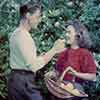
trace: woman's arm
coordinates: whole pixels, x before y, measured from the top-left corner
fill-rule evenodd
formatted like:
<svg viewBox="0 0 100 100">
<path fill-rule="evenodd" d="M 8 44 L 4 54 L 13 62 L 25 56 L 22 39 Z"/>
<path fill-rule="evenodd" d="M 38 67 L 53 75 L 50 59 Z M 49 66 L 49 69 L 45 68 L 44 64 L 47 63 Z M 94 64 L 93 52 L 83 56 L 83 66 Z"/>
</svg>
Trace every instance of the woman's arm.
<svg viewBox="0 0 100 100">
<path fill-rule="evenodd" d="M 96 74 L 94 73 L 86 73 L 78 72 L 71 67 L 70 66 L 67 68 L 67 72 L 70 74 L 85 80 L 89 80 L 94 81 L 96 80 Z"/>
<path fill-rule="evenodd" d="M 85 80 L 97 81 L 96 80 L 96 74 L 94 73 L 82 73 L 78 72 L 74 75 Z"/>
</svg>

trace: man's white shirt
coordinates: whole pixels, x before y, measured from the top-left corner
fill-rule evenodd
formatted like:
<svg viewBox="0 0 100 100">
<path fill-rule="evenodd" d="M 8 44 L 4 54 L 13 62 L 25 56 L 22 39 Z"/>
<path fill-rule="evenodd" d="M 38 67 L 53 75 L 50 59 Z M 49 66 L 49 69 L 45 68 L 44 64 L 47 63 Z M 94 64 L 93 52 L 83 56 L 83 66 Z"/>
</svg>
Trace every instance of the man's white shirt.
<svg viewBox="0 0 100 100">
<path fill-rule="evenodd" d="M 45 65 L 45 62 L 43 58 L 42 57 L 38 57 L 36 51 L 36 46 L 34 41 L 31 36 L 28 32 L 22 32 L 18 29 L 16 29 L 12 34 L 10 37 L 9 41 L 10 51 L 10 65 L 12 69 L 19 69 L 30 70 L 34 72 L 35 72 L 40 69 Z"/>
</svg>

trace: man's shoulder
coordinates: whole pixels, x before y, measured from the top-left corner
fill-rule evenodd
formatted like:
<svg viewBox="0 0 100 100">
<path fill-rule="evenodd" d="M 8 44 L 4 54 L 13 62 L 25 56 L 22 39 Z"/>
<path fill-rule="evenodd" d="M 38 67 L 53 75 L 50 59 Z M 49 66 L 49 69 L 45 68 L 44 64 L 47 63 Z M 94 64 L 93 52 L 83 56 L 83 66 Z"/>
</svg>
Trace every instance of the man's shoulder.
<svg viewBox="0 0 100 100">
<path fill-rule="evenodd" d="M 12 32 L 11 33 L 10 32 L 9 39 L 11 39 L 19 35 L 19 33 L 18 28 L 16 29 Z"/>
</svg>

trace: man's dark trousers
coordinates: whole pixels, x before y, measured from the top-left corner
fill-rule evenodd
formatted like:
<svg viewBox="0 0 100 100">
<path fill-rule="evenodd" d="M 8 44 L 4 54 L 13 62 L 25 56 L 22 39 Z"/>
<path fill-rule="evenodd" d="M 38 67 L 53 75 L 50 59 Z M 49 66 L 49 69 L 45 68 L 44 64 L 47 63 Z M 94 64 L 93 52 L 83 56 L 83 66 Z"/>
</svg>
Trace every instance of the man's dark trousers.
<svg viewBox="0 0 100 100">
<path fill-rule="evenodd" d="M 8 81 L 8 96 L 9 100 L 43 100 L 41 94 L 40 96 L 40 92 L 37 90 L 35 85 L 34 84 L 34 80 L 35 76 L 34 78 L 34 73 L 30 71 L 18 70 L 13 70 L 10 75 Z"/>
</svg>

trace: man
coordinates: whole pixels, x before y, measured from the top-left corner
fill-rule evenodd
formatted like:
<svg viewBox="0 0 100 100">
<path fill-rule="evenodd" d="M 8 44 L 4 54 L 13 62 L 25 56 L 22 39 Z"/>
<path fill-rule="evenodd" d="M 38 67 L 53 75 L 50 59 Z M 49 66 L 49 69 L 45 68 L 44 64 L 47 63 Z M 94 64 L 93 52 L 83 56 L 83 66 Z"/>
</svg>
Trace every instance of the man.
<svg viewBox="0 0 100 100">
<path fill-rule="evenodd" d="M 12 69 L 8 82 L 8 92 L 9 100 L 42 100 L 42 98 L 40 94 L 35 85 L 34 80 L 34 74 L 51 60 L 51 59 L 55 54 L 60 52 L 64 47 L 64 41 L 59 39 L 60 40 L 57 40 L 51 50 L 46 53 L 45 55 L 41 56 L 37 56 L 36 52 L 36 48 L 35 43 L 30 34 L 29 33 L 29 32 L 33 26 L 35 29 L 40 21 L 41 9 L 39 5 L 35 4 L 31 6 L 27 4 L 20 7 L 20 11 L 21 19 L 20 24 L 18 27 L 12 34 L 9 41 L 10 45 L 10 65 Z"/>
</svg>

